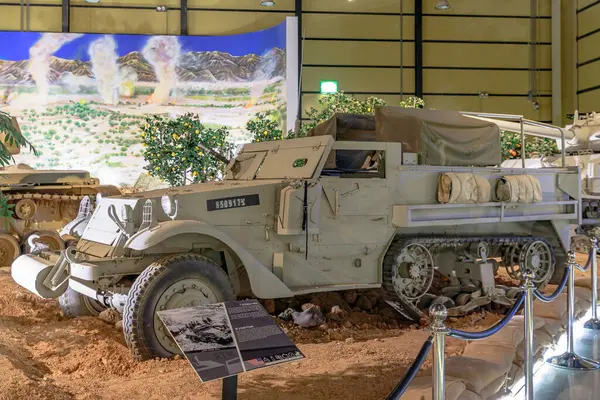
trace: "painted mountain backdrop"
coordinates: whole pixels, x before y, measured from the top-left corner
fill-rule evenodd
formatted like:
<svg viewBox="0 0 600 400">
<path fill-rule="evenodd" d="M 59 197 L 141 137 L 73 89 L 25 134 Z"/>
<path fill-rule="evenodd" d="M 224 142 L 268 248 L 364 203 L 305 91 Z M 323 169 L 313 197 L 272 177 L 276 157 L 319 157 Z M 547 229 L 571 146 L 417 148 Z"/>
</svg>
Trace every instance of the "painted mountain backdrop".
<svg viewBox="0 0 600 400">
<path fill-rule="evenodd" d="M 252 134 L 246 130 L 246 123 L 258 113 L 270 112 L 283 126 L 287 113 L 286 50 L 287 42 L 287 26 L 284 22 L 265 30 L 229 36 L 105 35 L 101 34 L 21 32 L 0 32 L 0 109 L 16 117 L 25 136 L 36 145 L 39 155 L 23 150 L 15 156 L 16 162 L 28 164 L 35 169 L 85 169 L 105 183 L 129 187 L 147 180 L 145 167 L 147 163 L 141 133 L 147 117 L 160 114 L 173 118 L 188 113 L 196 114 L 206 128 L 228 130 L 227 139 L 237 145 L 252 141 Z"/>
<path fill-rule="evenodd" d="M 280 77 L 285 77 L 285 49 L 273 48 L 263 56 L 252 54 L 241 56 L 234 56 L 226 52 L 214 51 L 188 52 L 181 55 L 176 68 L 177 77 L 180 82 L 251 82 L 258 79 L 270 79 Z M 69 60 L 51 56 L 50 61 L 50 69 L 48 75 L 48 79 L 51 84 L 59 84 L 64 73 L 69 73 L 76 77 L 94 78 L 91 61 Z M 0 60 L 0 84 L 18 85 L 34 83 L 28 70 L 29 60 L 14 61 Z M 149 63 L 139 51 L 133 51 L 124 56 L 118 58 L 119 67 L 129 67 L 136 72 L 138 82 L 158 82 L 153 66 Z"/>
</svg>

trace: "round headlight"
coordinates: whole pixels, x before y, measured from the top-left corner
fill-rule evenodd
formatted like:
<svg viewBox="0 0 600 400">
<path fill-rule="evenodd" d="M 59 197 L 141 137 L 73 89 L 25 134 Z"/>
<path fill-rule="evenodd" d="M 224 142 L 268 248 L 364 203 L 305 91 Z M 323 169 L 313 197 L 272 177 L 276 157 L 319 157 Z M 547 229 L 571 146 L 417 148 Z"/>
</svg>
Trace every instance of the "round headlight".
<svg viewBox="0 0 600 400">
<path fill-rule="evenodd" d="M 162 196 L 161 200 L 161 204 L 162 208 L 165 213 L 165 214 L 170 215 L 173 211 L 173 204 L 171 199 L 169 196 L 165 195 L 166 196 Z"/>
<path fill-rule="evenodd" d="M 121 207 L 121 217 L 122 221 L 127 222 L 131 222 L 131 208 L 129 205 L 125 205 Z"/>
</svg>

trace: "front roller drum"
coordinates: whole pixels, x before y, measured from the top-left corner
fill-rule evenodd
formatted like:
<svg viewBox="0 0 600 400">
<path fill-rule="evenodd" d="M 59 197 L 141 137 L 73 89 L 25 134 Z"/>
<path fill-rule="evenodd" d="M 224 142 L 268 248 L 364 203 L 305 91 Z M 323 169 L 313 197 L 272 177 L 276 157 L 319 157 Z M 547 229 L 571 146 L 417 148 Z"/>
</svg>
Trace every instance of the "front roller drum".
<svg viewBox="0 0 600 400">
<path fill-rule="evenodd" d="M 57 282 L 57 286 L 54 290 L 43 284 L 58 261 L 59 256 L 54 254 L 50 254 L 47 260 L 43 258 L 29 255 L 22 255 L 15 260 L 11 268 L 11 275 L 14 281 L 21 286 L 40 297 L 46 299 L 54 299 L 59 297 L 67 290 L 69 282 L 68 279 L 63 282 Z"/>
<path fill-rule="evenodd" d="M 198 306 L 234 300 L 235 296 L 227 274 L 216 264 L 208 258 L 194 254 L 181 254 L 166 257 L 155 262 L 145 269 L 135 281 L 129 293 L 125 306 L 123 316 L 123 327 L 125 340 L 135 359 L 144 360 L 157 357 L 168 358 L 181 353 L 179 348 L 158 316 L 157 311 Z"/>
</svg>

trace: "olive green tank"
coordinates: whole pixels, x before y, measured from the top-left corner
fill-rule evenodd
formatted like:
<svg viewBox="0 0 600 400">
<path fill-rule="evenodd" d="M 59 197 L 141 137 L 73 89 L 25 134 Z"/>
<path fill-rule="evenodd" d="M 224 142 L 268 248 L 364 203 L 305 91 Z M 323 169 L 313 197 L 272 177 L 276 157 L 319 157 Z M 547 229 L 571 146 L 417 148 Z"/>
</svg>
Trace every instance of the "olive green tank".
<svg viewBox="0 0 600 400">
<path fill-rule="evenodd" d="M 77 216 L 80 203 L 85 196 L 95 197 L 99 193 L 106 195 L 119 195 L 121 191 L 117 187 L 109 185 L 100 185 L 99 180 L 90 176 L 89 171 L 77 170 L 36 170 L 25 164 L 17 164 L 0 169 L 0 192 L 7 198 L 9 204 L 14 206 L 12 220 L 6 221 L 1 225 L 0 242 L 0 266 L 9 266 L 20 254 L 28 252 L 32 249 L 28 239 L 34 232 L 38 237 L 35 241 L 44 244 L 54 250 L 61 250 L 65 248 L 65 242 L 75 239 L 68 236 L 61 236 L 58 231 Z M 17 145 L 6 146 L 12 155 L 19 154 L 20 149 Z M 13 123 L 19 126 L 13 118 Z"/>
</svg>

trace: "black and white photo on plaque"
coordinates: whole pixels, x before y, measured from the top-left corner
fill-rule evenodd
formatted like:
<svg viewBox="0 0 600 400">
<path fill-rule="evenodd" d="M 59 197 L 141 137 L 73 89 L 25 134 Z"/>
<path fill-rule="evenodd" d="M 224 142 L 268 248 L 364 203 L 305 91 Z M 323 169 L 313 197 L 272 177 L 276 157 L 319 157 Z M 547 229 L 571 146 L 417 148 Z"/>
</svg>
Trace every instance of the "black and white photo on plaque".
<svg viewBox="0 0 600 400">
<path fill-rule="evenodd" d="M 202 307 L 175 309 L 161 315 L 163 322 L 183 352 L 191 352 L 231 348 L 235 348 L 235 345 L 231 327 L 228 321 L 227 314 L 223 303 L 207 305 Z"/>
</svg>

